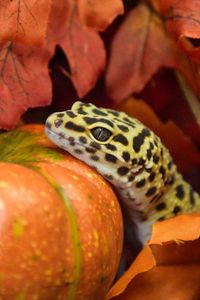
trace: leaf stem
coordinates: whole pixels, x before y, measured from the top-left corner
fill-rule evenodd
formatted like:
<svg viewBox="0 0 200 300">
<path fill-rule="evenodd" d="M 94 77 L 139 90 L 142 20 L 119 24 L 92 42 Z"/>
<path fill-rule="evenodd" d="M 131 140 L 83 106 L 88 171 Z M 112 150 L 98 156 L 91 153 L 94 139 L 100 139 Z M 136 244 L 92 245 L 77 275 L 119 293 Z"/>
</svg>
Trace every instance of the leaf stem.
<svg viewBox="0 0 200 300">
<path fill-rule="evenodd" d="M 179 84 L 181 90 L 196 120 L 198 125 L 200 126 L 200 103 L 198 98 L 194 93 L 192 90 L 185 81 L 181 74 L 177 71 L 175 71 L 175 75 Z"/>
</svg>

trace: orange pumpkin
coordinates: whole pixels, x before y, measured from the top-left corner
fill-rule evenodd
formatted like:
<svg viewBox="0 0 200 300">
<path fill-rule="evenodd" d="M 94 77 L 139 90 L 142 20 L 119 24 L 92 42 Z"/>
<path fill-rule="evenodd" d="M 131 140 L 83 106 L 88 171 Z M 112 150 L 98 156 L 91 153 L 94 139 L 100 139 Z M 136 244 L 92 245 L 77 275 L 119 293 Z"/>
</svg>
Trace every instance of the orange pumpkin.
<svg viewBox="0 0 200 300">
<path fill-rule="evenodd" d="M 112 283 L 117 270 L 121 251 L 123 231 L 121 211 L 115 195 L 111 188 L 100 175 L 84 164 L 56 147 L 47 140 L 44 134 L 44 127 L 40 125 L 29 125 L 7 133 L 0 134 L 0 263 L 0 299 L 46 299 L 51 300 L 62 299 L 69 300 L 76 299 L 80 300 L 103 299 Z"/>
</svg>

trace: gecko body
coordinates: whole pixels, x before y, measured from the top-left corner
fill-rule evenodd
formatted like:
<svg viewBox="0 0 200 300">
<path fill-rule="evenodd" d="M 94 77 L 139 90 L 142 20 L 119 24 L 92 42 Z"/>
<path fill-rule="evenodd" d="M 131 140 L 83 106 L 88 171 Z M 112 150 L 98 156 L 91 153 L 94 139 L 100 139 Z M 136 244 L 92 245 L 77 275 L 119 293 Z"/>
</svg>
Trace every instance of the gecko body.
<svg viewBox="0 0 200 300">
<path fill-rule="evenodd" d="M 95 169 L 113 185 L 118 194 L 123 207 L 130 219 L 137 229 L 137 234 L 143 246 L 150 237 L 152 224 L 157 221 L 161 221 L 175 216 L 179 214 L 196 212 L 200 210 L 200 197 L 184 179 L 177 169 L 168 150 L 162 143 L 158 136 L 136 119 L 132 118 L 125 113 L 103 108 L 98 108 L 92 104 L 78 101 L 73 104 L 72 109 L 62 112 L 54 113 L 47 118 L 46 125 L 46 133 L 50 140 L 76 157 Z"/>
</svg>

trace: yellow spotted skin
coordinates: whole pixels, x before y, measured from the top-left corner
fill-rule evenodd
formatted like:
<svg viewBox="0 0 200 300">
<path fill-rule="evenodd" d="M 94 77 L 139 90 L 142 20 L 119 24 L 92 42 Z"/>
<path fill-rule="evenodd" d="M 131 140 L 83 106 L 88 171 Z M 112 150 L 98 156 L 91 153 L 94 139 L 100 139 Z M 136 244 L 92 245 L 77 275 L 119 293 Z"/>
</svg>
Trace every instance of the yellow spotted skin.
<svg viewBox="0 0 200 300">
<path fill-rule="evenodd" d="M 177 170 L 168 151 L 162 143 L 159 137 L 146 127 L 139 121 L 130 117 L 123 112 L 118 112 L 110 109 L 102 108 L 98 108 L 92 104 L 78 101 L 74 103 L 71 110 L 55 113 L 49 116 L 46 122 L 46 134 L 57 145 L 94 168 L 108 180 L 113 185 L 117 192 L 121 201 L 123 208 L 137 228 L 137 233 L 140 240 L 143 244 L 149 239 L 151 231 L 151 225 L 156 221 L 163 220 L 182 213 L 190 213 L 200 211 L 200 197 L 192 188 L 188 183 L 184 181 L 181 175 Z"/>
</svg>

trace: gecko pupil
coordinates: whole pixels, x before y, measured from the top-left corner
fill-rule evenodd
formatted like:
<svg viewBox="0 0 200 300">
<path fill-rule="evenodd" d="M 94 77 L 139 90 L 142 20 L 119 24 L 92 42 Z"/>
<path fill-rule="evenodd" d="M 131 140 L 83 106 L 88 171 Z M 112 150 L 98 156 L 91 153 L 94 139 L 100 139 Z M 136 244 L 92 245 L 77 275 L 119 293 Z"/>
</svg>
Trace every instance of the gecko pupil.
<svg viewBox="0 0 200 300">
<path fill-rule="evenodd" d="M 91 132 L 94 138 L 98 141 L 104 142 L 108 140 L 110 137 L 112 133 L 112 132 L 105 128 L 101 127 L 96 127 L 92 129 Z"/>
</svg>

